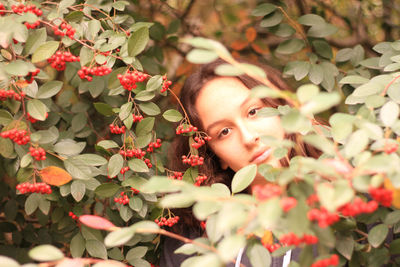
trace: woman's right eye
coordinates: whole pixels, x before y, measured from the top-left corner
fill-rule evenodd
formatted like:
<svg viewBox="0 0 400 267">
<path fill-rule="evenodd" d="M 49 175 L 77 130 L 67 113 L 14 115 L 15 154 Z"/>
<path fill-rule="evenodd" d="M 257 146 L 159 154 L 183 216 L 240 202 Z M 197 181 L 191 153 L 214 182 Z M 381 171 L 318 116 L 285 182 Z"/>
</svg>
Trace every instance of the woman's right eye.
<svg viewBox="0 0 400 267">
<path fill-rule="evenodd" d="M 218 135 L 218 139 L 219 138 L 223 137 L 229 134 L 230 130 L 229 128 L 225 128 L 223 129 L 222 129 Z"/>
</svg>

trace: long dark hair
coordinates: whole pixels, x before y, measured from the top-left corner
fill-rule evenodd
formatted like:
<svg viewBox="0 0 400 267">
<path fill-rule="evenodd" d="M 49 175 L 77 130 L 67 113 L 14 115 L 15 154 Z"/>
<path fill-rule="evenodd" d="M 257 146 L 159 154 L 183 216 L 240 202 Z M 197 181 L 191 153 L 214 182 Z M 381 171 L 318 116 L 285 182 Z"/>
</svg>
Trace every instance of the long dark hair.
<svg viewBox="0 0 400 267">
<path fill-rule="evenodd" d="M 199 131 L 203 131 L 201 120 L 195 107 L 196 101 L 201 90 L 206 83 L 216 78 L 221 77 L 215 73 L 216 68 L 222 64 L 227 64 L 223 59 L 218 59 L 210 63 L 202 65 L 192 74 L 187 78 L 181 90 L 179 98 L 182 105 L 178 108 L 182 113 L 186 113 L 191 124 L 197 127 Z M 199 166 L 199 172 L 209 178 L 202 185 L 210 185 L 214 183 L 225 183 L 229 188 L 234 172 L 229 168 L 225 170 L 221 168 L 218 157 L 214 153 L 207 144 L 199 148 L 199 154 L 204 157 L 204 164 Z M 182 136 L 177 136 L 171 146 L 169 158 L 169 168 L 175 171 L 179 171 L 183 172 L 187 169 L 187 165 L 182 162 L 181 156 L 189 154 L 190 149 L 188 137 Z M 294 148 L 290 150 L 288 157 L 281 160 L 281 166 L 288 166 L 288 159 L 296 155 L 316 157 L 320 155 L 319 151 L 313 147 L 309 146 L 303 142 L 300 135 L 296 134 L 286 134 L 285 138 L 291 140 L 296 144 Z M 279 89 L 285 91 L 293 91 L 283 79 L 280 72 L 276 69 L 266 65 L 257 65 L 265 71 L 269 81 Z M 181 209 L 174 212 L 179 214 L 183 221 L 179 224 L 195 227 L 200 223 L 194 218 L 189 209 Z M 246 74 L 235 77 L 240 81 L 248 88 L 250 89 L 262 84 L 262 83 Z M 284 100 L 276 98 L 266 98 L 262 99 L 267 106 L 275 108 L 281 105 L 285 105 L 289 104 Z M 242 63 L 249 63 L 249 62 L 241 60 Z"/>
</svg>

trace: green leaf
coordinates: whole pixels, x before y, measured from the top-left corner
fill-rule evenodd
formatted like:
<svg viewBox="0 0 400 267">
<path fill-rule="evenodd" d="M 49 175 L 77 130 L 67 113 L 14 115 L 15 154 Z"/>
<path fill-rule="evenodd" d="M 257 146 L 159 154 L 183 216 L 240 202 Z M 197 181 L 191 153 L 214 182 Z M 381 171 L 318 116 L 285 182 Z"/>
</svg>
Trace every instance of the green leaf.
<svg viewBox="0 0 400 267">
<path fill-rule="evenodd" d="M 123 157 L 119 154 L 114 154 L 110 159 L 108 163 L 108 176 L 111 177 L 115 177 L 119 173 L 123 166 L 124 161 Z"/>
<path fill-rule="evenodd" d="M 128 41 L 128 52 L 129 56 L 135 56 L 139 54 L 143 51 L 147 44 L 149 40 L 149 29 L 146 27 L 141 27 L 141 28 L 134 32 L 130 37 Z"/>
<path fill-rule="evenodd" d="M 148 117 L 143 119 L 137 124 L 135 133 L 138 135 L 143 135 L 148 133 L 152 131 L 154 126 L 155 118 L 153 117 Z"/>
<path fill-rule="evenodd" d="M 40 202 L 40 195 L 36 193 L 29 195 L 25 202 L 25 211 L 27 215 L 30 215 L 34 213 L 39 206 Z"/>
<path fill-rule="evenodd" d="M 84 66 L 89 63 L 92 62 L 93 58 L 94 58 L 94 54 L 92 50 L 84 46 L 83 46 L 80 51 L 80 56 L 79 54 L 80 60 L 81 67 L 82 66 Z"/>
<path fill-rule="evenodd" d="M 335 153 L 335 149 L 334 144 L 327 139 L 320 135 L 312 134 L 314 135 L 307 135 L 303 137 L 304 141 L 309 144 L 310 144 L 315 147 L 327 154 L 330 155 L 334 155 Z"/>
<path fill-rule="evenodd" d="M 81 233 L 77 233 L 71 240 L 70 245 L 70 250 L 72 257 L 77 258 L 82 256 L 85 250 L 85 241 L 82 236 Z"/>
<path fill-rule="evenodd" d="M 95 192 L 98 196 L 105 197 L 105 198 L 114 196 L 120 188 L 120 186 L 116 184 L 110 183 L 106 183 L 108 184 L 102 184 L 98 186 L 95 190 Z"/>
<path fill-rule="evenodd" d="M 375 248 L 379 247 L 384 241 L 386 238 L 389 231 L 388 226 L 384 224 L 380 224 L 375 226 L 369 231 L 368 236 L 368 242 Z"/>
<path fill-rule="evenodd" d="M 335 246 L 336 250 L 348 260 L 352 260 L 351 259 L 353 252 L 355 243 L 352 237 L 350 236 L 345 236 L 339 235 L 338 237 L 337 235 Z"/>
<path fill-rule="evenodd" d="M 222 266 L 220 261 L 217 255 L 213 253 L 209 253 L 201 256 L 197 256 L 191 257 L 185 260 L 181 265 L 181 267 L 200 267 L 209 266 L 209 267 L 213 266 L 217 267 Z"/>
<path fill-rule="evenodd" d="M 279 44 L 279 45 L 276 50 L 277 53 L 288 55 L 288 54 L 292 54 L 298 52 L 303 49 L 305 45 L 303 40 L 294 38 L 292 39 L 286 40 Z"/>
<path fill-rule="evenodd" d="M 309 131 L 311 127 L 311 125 L 310 121 L 296 110 L 291 110 L 290 112 L 284 115 L 281 119 L 282 125 L 287 132 L 298 132 L 305 133 Z"/>
<path fill-rule="evenodd" d="M 137 93 L 134 98 L 135 100 L 144 101 L 148 101 L 154 98 L 155 97 L 155 93 L 154 92 L 146 91 L 142 91 L 138 93 Z M 161 85 L 158 87 L 156 88 L 161 88 Z"/>
<path fill-rule="evenodd" d="M 339 83 L 344 84 L 363 84 L 368 82 L 370 80 L 366 78 L 358 75 L 348 75 L 339 81 Z"/>
<path fill-rule="evenodd" d="M 186 59 L 190 62 L 196 64 L 204 64 L 212 62 L 218 58 L 218 55 L 213 51 L 201 49 L 193 49 L 187 54 Z"/>
<path fill-rule="evenodd" d="M 355 119 L 355 117 L 349 114 L 341 113 L 335 113 L 330 117 L 329 122 L 332 128 L 331 133 L 335 141 L 340 142 L 345 139 L 347 138 L 347 136 L 351 134 L 353 129 L 353 123 Z"/>
<path fill-rule="evenodd" d="M 139 197 L 135 197 L 135 196 L 131 198 L 130 197 L 129 203 L 129 207 L 133 210 L 137 212 L 141 210 L 143 206 L 143 202 L 141 198 Z"/>
<path fill-rule="evenodd" d="M 333 57 L 333 54 L 331 46 L 325 41 L 323 40 L 316 40 L 312 42 L 312 44 L 314 47 L 317 54 L 325 58 L 330 59 Z"/>
<path fill-rule="evenodd" d="M 247 248 L 246 253 L 253 267 L 261 267 L 270 266 L 272 259 L 270 254 L 268 250 L 263 246 L 259 244 L 255 243 Z"/>
<path fill-rule="evenodd" d="M 136 158 L 135 158 L 128 161 L 128 165 L 131 170 L 137 172 L 148 172 L 149 170 L 149 169 L 144 161 Z"/>
<path fill-rule="evenodd" d="M 4 256 L 0 255 L 0 266 L 7 267 L 19 267 L 21 266 L 18 262 L 11 258 Z"/>
<path fill-rule="evenodd" d="M 29 257 L 37 261 L 55 261 L 60 260 L 64 258 L 64 254 L 57 248 L 51 245 L 41 245 L 31 249 L 28 253 Z"/>
<path fill-rule="evenodd" d="M 316 114 L 329 109 L 330 108 L 340 103 L 341 98 L 339 93 L 335 92 L 329 93 L 321 92 L 305 104 L 300 109 L 303 114 L 311 115 L 312 114 Z"/>
<path fill-rule="evenodd" d="M 311 64 L 309 74 L 309 78 L 312 83 L 316 84 L 320 84 L 323 80 L 324 76 L 324 72 L 322 67 L 319 65 L 315 64 Z"/>
<path fill-rule="evenodd" d="M 104 244 L 108 247 L 113 247 L 120 246 L 124 244 L 130 240 L 134 235 L 135 231 L 136 230 L 130 227 L 126 227 L 112 232 L 108 234 L 104 240 Z"/>
<path fill-rule="evenodd" d="M 165 111 L 162 116 L 164 116 L 162 117 L 168 121 L 173 122 L 177 122 L 183 119 L 182 114 L 178 111 L 174 109 L 170 109 L 166 111 Z"/>
<path fill-rule="evenodd" d="M 153 91 L 161 89 L 162 84 L 163 80 L 162 76 L 160 75 L 156 75 L 152 77 L 148 80 L 148 81 L 146 85 L 146 91 Z"/>
<path fill-rule="evenodd" d="M 345 146 L 344 151 L 347 158 L 350 158 L 355 156 L 364 150 L 368 144 L 369 140 L 368 135 L 364 130 L 358 130 L 354 132 L 353 132 L 349 138 L 349 139 Z"/>
<path fill-rule="evenodd" d="M 399 222 L 400 220 L 400 210 L 396 210 L 396 211 L 391 212 L 385 216 L 384 223 L 387 225 L 393 225 Z"/>
<path fill-rule="evenodd" d="M 36 95 L 36 98 L 43 99 L 49 98 L 57 94 L 61 89 L 63 85 L 64 84 L 60 81 L 51 81 L 47 82 L 40 87 Z"/>
<path fill-rule="evenodd" d="M 59 46 L 59 42 L 55 41 L 49 41 L 39 46 L 33 54 L 32 57 L 32 63 L 37 63 L 47 59 L 51 57 L 57 50 Z"/>
<path fill-rule="evenodd" d="M 254 16 L 265 16 L 275 11 L 276 10 L 276 6 L 272 4 L 268 3 L 264 3 L 259 5 L 254 9 L 252 10 L 251 15 Z"/>
<path fill-rule="evenodd" d="M 94 154 L 83 154 L 73 157 L 86 163 L 87 165 L 92 166 L 98 166 L 107 164 L 107 160 L 104 158 L 98 155 Z"/>
<path fill-rule="evenodd" d="M 107 251 L 105 245 L 101 242 L 97 240 L 87 240 L 86 243 L 86 249 L 91 256 L 94 257 L 98 258 L 107 259 Z"/>
<path fill-rule="evenodd" d="M 129 250 L 126 255 L 126 260 L 129 262 L 133 259 L 141 258 L 144 257 L 148 250 L 148 247 L 144 246 L 138 246 Z"/>
<path fill-rule="evenodd" d="M 397 121 L 400 111 L 398 104 L 393 101 L 390 101 L 383 105 L 383 106 L 380 111 L 379 116 L 384 126 L 389 127 L 390 127 Z"/>
<path fill-rule="evenodd" d="M 30 70 L 30 65 L 26 62 L 22 60 L 15 60 L 6 65 L 5 65 L 4 69 L 7 73 L 11 75 L 24 76 L 28 74 Z"/>
<path fill-rule="evenodd" d="M 54 145 L 54 151 L 60 154 L 71 156 L 77 155 L 78 154 L 84 150 L 86 144 L 83 142 L 76 143 L 76 142 L 70 139 L 63 139 L 63 140 L 59 142 Z"/>
<path fill-rule="evenodd" d="M 120 146 L 115 142 L 111 140 L 103 140 L 99 142 L 98 141 L 97 145 L 105 149 L 107 149 L 116 148 Z"/>
<path fill-rule="evenodd" d="M 6 126 L 7 125 L 13 120 L 13 116 L 6 110 L 2 109 L 0 111 L 0 125 Z"/>
<path fill-rule="evenodd" d="M 282 22 L 283 17 L 282 13 L 280 11 L 276 11 L 273 13 L 269 14 L 261 21 L 260 26 L 265 28 L 272 27 L 277 25 Z"/>
<path fill-rule="evenodd" d="M 156 104 L 152 102 L 147 102 L 149 103 L 142 103 L 138 105 L 141 110 L 146 114 L 152 116 L 154 116 L 160 114 L 161 110 L 160 109 Z"/>
<path fill-rule="evenodd" d="M 311 37 L 322 38 L 333 34 L 337 32 L 338 28 L 331 24 L 327 23 L 320 23 L 322 24 L 317 24 L 313 25 L 309 30 L 308 29 L 307 36 Z"/>
<path fill-rule="evenodd" d="M 74 133 L 76 133 L 80 131 L 86 126 L 88 118 L 87 117 L 85 113 L 82 112 L 77 114 L 72 118 L 71 124 L 71 128 Z"/>
<path fill-rule="evenodd" d="M 244 247 L 246 242 L 244 237 L 245 236 L 236 234 L 237 235 L 232 235 L 224 238 L 221 242 L 220 241 L 217 248 L 221 253 L 221 257 L 224 262 L 227 262 L 234 259 L 242 248 Z"/>
<path fill-rule="evenodd" d="M 277 198 L 271 198 L 264 202 L 260 203 L 259 207 L 258 205 L 259 223 L 266 229 L 272 229 L 277 226 L 278 222 L 283 211 L 282 210 L 280 206 L 279 201 Z"/>
<path fill-rule="evenodd" d="M 298 19 L 298 21 L 299 23 L 307 26 L 310 26 L 324 24 L 325 22 L 325 21 L 321 16 L 314 14 L 307 14 L 302 16 Z"/>
<path fill-rule="evenodd" d="M 86 190 L 85 184 L 82 181 L 78 180 L 74 180 L 71 185 L 71 194 L 75 200 L 76 201 L 78 202 L 81 201 L 85 194 Z"/>
<path fill-rule="evenodd" d="M 97 103 L 93 103 L 93 105 L 97 111 L 101 114 L 105 116 L 111 116 L 115 114 L 113 111 L 113 108 L 108 104 L 101 102 L 95 102 Z"/>
<path fill-rule="evenodd" d="M 28 100 L 27 107 L 27 111 L 29 112 L 30 116 L 38 120 L 43 121 L 46 119 L 46 115 L 47 111 L 46 105 L 41 101 L 37 99 L 30 99 L 32 100 Z"/>
<path fill-rule="evenodd" d="M 132 102 L 128 102 L 122 105 L 119 113 L 119 117 L 121 120 L 125 120 L 128 116 L 131 116 L 131 113 L 133 104 Z"/>
<path fill-rule="evenodd" d="M 232 180 L 232 193 L 236 193 L 242 191 L 250 185 L 254 179 L 257 173 L 257 165 L 253 164 L 252 164 L 240 169 L 234 176 Z"/>
<path fill-rule="evenodd" d="M 215 73 L 221 76 L 238 76 L 244 74 L 244 71 L 238 67 L 230 64 L 222 64 L 216 67 L 218 68 L 215 69 Z"/>
<path fill-rule="evenodd" d="M 32 54 L 39 46 L 45 42 L 47 37 L 46 28 L 42 27 L 44 28 L 40 28 L 31 32 L 25 44 L 24 49 L 24 54 L 27 55 Z"/>
<path fill-rule="evenodd" d="M 340 50 L 336 53 L 336 58 L 334 59 L 338 62 L 344 62 L 350 60 L 353 56 L 353 49 L 349 48 L 345 48 Z"/>
<path fill-rule="evenodd" d="M 304 103 L 310 100 L 317 95 L 318 95 L 319 91 L 319 87 L 312 84 L 305 84 L 307 85 L 303 85 L 298 88 L 296 94 L 298 98 L 298 100 L 302 103 Z"/>
</svg>

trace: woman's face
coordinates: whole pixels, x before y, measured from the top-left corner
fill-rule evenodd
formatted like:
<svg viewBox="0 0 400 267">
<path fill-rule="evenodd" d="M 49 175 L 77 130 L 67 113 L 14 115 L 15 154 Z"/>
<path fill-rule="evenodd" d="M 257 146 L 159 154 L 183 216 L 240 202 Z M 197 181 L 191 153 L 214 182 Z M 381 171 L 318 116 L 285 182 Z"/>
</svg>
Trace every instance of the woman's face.
<svg viewBox="0 0 400 267">
<path fill-rule="evenodd" d="M 242 82 L 235 78 L 227 77 L 218 77 L 206 83 L 202 89 L 196 101 L 195 106 L 201 120 L 203 128 L 212 139 L 209 143 L 210 147 L 219 158 L 222 168 L 230 167 L 232 170 L 237 171 L 243 167 L 253 163 L 257 164 L 266 163 L 276 167 L 280 166 L 279 160 L 272 158 L 272 150 L 260 141 L 260 137 L 266 135 L 272 136 L 281 140 L 284 138 L 284 132 L 279 117 L 258 117 L 257 112 L 266 105 L 261 99 L 250 97 L 250 91 Z"/>
</svg>

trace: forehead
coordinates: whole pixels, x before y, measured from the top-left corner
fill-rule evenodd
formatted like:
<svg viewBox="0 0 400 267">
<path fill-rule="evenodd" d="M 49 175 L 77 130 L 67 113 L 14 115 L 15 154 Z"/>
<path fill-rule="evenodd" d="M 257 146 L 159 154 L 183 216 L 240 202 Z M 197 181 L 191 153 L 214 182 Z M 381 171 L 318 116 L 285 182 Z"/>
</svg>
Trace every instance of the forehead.
<svg viewBox="0 0 400 267">
<path fill-rule="evenodd" d="M 205 129 L 211 123 L 220 119 L 224 119 L 227 117 L 232 116 L 240 112 L 240 106 L 250 95 L 250 90 L 238 79 L 231 77 L 218 77 L 206 83 L 201 90 L 196 101 L 196 108 L 203 126 Z"/>
</svg>

